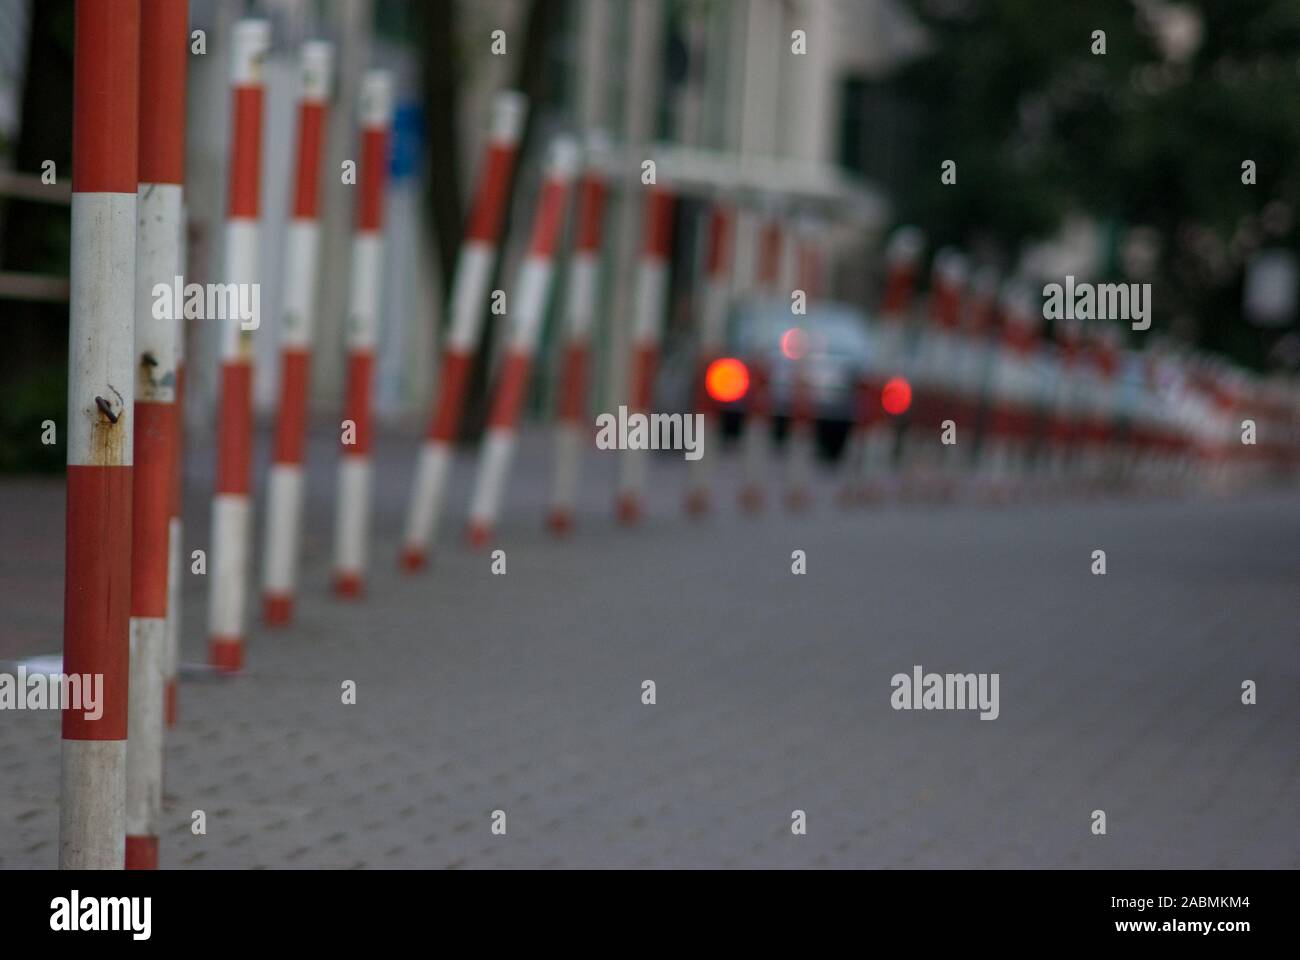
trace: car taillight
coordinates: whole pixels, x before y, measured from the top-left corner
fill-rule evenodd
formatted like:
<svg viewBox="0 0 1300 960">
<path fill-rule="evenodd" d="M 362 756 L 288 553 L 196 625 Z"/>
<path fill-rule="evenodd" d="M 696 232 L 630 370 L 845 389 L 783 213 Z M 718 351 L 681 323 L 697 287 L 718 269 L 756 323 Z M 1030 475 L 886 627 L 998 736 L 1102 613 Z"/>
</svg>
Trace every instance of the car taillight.
<svg viewBox="0 0 1300 960">
<path fill-rule="evenodd" d="M 705 373 L 705 388 L 710 398 L 719 403 L 729 403 L 741 399 L 748 391 L 750 378 L 748 370 L 744 363 L 734 358 L 720 358 L 710 363 Z"/>
</svg>

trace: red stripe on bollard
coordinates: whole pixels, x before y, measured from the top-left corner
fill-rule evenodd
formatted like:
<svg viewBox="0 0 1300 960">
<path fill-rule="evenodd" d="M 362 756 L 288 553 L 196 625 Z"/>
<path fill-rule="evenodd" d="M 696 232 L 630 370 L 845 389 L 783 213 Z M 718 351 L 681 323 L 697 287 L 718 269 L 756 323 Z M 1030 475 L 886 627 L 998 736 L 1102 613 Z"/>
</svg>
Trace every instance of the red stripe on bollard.
<svg viewBox="0 0 1300 960">
<path fill-rule="evenodd" d="M 139 11 L 137 2 L 117 3 L 106 0 L 78 0 L 75 16 L 75 34 L 78 41 L 74 61 L 74 100 L 72 186 L 73 193 L 134 193 L 137 186 L 138 73 Z"/>
<path fill-rule="evenodd" d="M 237 86 L 232 93 L 232 106 L 234 125 L 231 160 L 231 178 L 227 215 L 231 218 L 255 219 L 259 217 L 261 140 L 263 104 L 263 88 L 259 86 Z"/>
<path fill-rule="evenodd" d="M 368 353 L 353 353 L 346 360 L 346 384 L 344 417 L 355 425 L 355 442 L 339 444 L 342 456 L 366 456 L 371 452 L 372 438 L 372 423 L 370 397 L 373 377 L 374 357 Z"/>
<path fill-rule="evenodd" d="M 216 492 L 247 495 L 251 488 L 251 393 L 252 365 L 245 363 L 223 363 L 220 372 L 216 467 Z"/>
<path fill-rule="evenodd" d="M 66 585 L 64 615 L 64 673 L 104 675 L 103 714 L 97 719 L 87 719 L 81 710 L 65 709 L 62 714 L 63 740 L 124 740 L 127 733 L 128 624 L 130 599 L 132 466 L 69 465 L 67 471 Z"/>
<path fill-rule="evenodd" d="M 447 443 L 454 443 L 461 418 L 463 404 L 472 372 L 473 356 L 461 353 L 446 352 L 443 357 L 440 379 L 440 400 L 437 413 L 431 422 L 429 438 Z"/>
<path fill-rule="evenodd" d="M 310 355 L 306 350 L 286 349 L 282 352 L 281 383 L 281 404 L 277 415 L 273 447 L 273 463 L 301 465 L 304 458 L 306 441 L 305 434 L 310 367 Z"/>
<path fill-rule="evenodd" d="M 512 429 L 523 401 L 531 366 L 531 357 L 527 353 L 512 351 L 504 359 L 500 376 L 494 394 L 488 422 L 489 427 Z"/>
<path fill-rule="evenodd" d="M 167 612 L 168 534 L 170 489 L 173 485 L 175 427 L 177 412 L 174 403 L 137 402 L 135 406 L 134 473 L 132 548 L 131 612 L 133 616 L 163 618 Z"/>
<path fill-rule="evenodd" d="M 316 220 L 318 216 L 320 189 L 319 159 L 322 153 L 325 121 L 325 106 L 320 103 L 303 100 L 298 105 L 297 171 L 295 182 L 292 216 L 296 219 Z"/>
<path fill-rule="evenodd" d="M 574 423 L 579 422 L 583 416 L 586 395 L 589 358 L 589 352 L 585 342 L 566 346 L 563 356 L 560 382 L 561 386 L 557 407 L 557 417 L 562 420 Z"/>
<path fill-rule="evenodd" d="M 360 231 L 381 231 L 383 224 L 384 195 L 387 179 L 387 165 L 389 134 L 386 127 L 365 129 L 362 136 L 359 193 L 356 228 Z"/>
<path fill-rule="evenodd" d="M 483 174 L 474 205 L 466 226 L 465 240 L 495 244 L 504 214 L 517 146 L 515 142 L 491 144 L 488 148 Z"/>
<path fill-rule="evenodd" d="M 578 188 L 578 202 L 577 225 L 575 240 L 575 250 L 581 252 L 595 252 L 599 250 L 601 240 L 603 219 L 607 190 L 603 175 L 599 172 L 589 172 L 582 179 Z"/>
</svg>

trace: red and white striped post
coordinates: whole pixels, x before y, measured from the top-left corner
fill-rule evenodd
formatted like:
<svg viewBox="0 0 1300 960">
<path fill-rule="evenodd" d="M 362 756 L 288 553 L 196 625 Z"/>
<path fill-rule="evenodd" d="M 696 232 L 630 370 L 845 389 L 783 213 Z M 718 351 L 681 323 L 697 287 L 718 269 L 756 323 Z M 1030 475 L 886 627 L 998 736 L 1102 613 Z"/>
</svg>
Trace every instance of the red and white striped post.
<svg viewBox="0 0 1300 960">
<path fill-rule="evenodd" d="M 653 391 L 668 303 L 669 259 L 671 251 L 674 196 L 660 184 L 649 186 L 645 199 L 642 246 L 636 286 L 629 373 L 628 412 L 649 414 L 653 403 Z M 621 524 L 635 524 L 640 518 L 648 468 L 648 451 L 627 449 L 620 453 L 616 515 Z"/>
<path fill-rule="evenodd" d="M 456 437 L 482 328 L 484 303 L 496 257 L 511 177 L 527 109 L 527 98 L 515 91 L 503 91 L 494 98 L 489 139 L 485 160 L 454 275 L 451 296 L 451 330 L 444 346 L 438 385 L 427 437 L 421 448 L 407 518 L 400 564 L 409 571 L 423 568 L 441 516 Z"/>
<path fill-rule="evenodd" d="M 64 869 L 122 869 L 125 861 L 126 756 L 131 563 L 134 365 L 133 308 L 135 293 L 139 47 L 139 3 L 78 0 L 75 10 L 68 435 L 66 489 L 66 554 L 63 673 L 102 678 L 101 714 L 89 720 L 84 709 L 63 708 L 59 864 Z"/>
<path fill-rule="evenodd" d="M 925 245 L 924 233 L 914 227 L 900 227 L 891 237 L 886 248 L 884 285 L 875 332 L 878 356 L 872 368 L 864 372 L 859 391 L 858 413 L 851 441 L 850 469 L 854 474 L 843 497 L 846 502 L 872 499 L 882 490 L 878 478 L 889 469 L 896 423 L 882 412 L 880 402 L 885 382 L 901 372 L 905 323 L 913 308 L 920 259 Z"/>
<path fill-rule="evenodd" d="M 209 662 L 220 671 L 235 672 L 242 667 L 251 513 L 252 350 L 251 333 L 261 318 L 245 324 L 234 310 L 235 315 L 223 321 L 218 411 L 215 499 L 212 517 L 209 610 Z M 269 42 L 269 26 L 264 20 L 237 21 L 232 32 L 232 120 L 224 267 L 225 279 L 242 289 L 258 282 L 260 259 L 259 203 L 263 98 L 262 61 Z"/>
<path fill-rule="evenodd" d="M 1034 366 L 1034 354 L 1041 328 L 1041 313 L 1035 310 L 1032 298 L 1019 282 L 1013 280 L 1005 282 L 1001 300 L 1002 330 L 993 365 L 990 390 L 990 425 L 982 458 L 983 492 L 996 499 L 1011 497 L 1021 492 L 1029 463 L 1028 454 L 1034 426 L 1037 382 Z"/>
<path fill-rule="evenodd" d="M 740 505 L 751 514 L 763 508 L 765 497 L 763 479 L 771 444 L 771 386 L 766 351 L 769 345 L 760 340 L 755 344 L 756 350 L 746 358 L 750 373 L 749 397 L 746 403 L 742 439 L 742 485 L 740 493 Z M 769 296 L 776 296 L 779 290 L 782 256 L 782 234 L 779 220 L 769 219 L 761 228 L 757 250 L 756 284 L 758 289 Z"/>
<path fill-rule="evenodd" d="M 287 232 L 284 302 L 280 324 L 281 354 L 280 394 L 269 477 L 263 560 L 263 618 L 268 625 L 285 625 L 291 620 L 296 589 L 303 504 L 303 467 L 305 448 L 309 372 L 316 311 L 316 292 L 319 269 L 319 205 L 322 150 L 333 55 L 330 43 L 309 40 L 301 46 L 297 134 L 297 149 L 291 217 Z"/>
<path fill-rule="evenodd" d="M 334 548 L 334 590 L 340 597 L 357 598 L 363 591 L 369 544 L 372 507 L 372 462 L 371 383 L 382 302 L 383 216 L 393 105 L 393 79 L 387 70 L 371 70 L 364 76 L 361 94 L 362 126 L 357 216 L 352 255 L 352 277 L 347 337 L 347 366 L 344 419 L 346 428 L 341 443 Z"/>
<path fill-rule="evenodd" d="M 1083 356 L 1090 367 L 1091 379 L 1090 401 L 1083 433 L 1082 465 L 1085 483 L 1095 488 L 1114 480 L 1116 471 L 1115 422 L 1121 339 L 1117 325 L 1104 321 L 1092 321 L 1083 327 L 1086 346 Z"/>
<path fill-rule="evenodd" d="M 718 454 L 718 411 L 707 390 L 706 378 L 709 365 L 720 357 L 724 347 L 726 319 L 730 298 L 730 272 L 735 214 L 731 206 L 716 202 L 710 209 L 707 225 L 707 242 L 705 256 L 705 284 L 696 355 L 695 412 L 703 414 L 704 432 L 701 440 L 703 456 L 688 463 L 688 487 L 685 504 L 687 512 L 693 515 L 704 514 L 710 508 L 714 459 Z"/>
<path fill-rule="evenodd" d="M 1074 414 L 1077 403 L 1077 377 L 1082 339 L 1083 321 L 1076 319 L 1064 319 L 1057 322 L 1055 331 L 1057 367 L 1056 374 L 1048 388 L 1048 404 L 1046 446 L 1046 481 L 1055 490 L 1064 486 L 1069 468 L 1072 464 L 1075 443 L 1079 436 Z"/>
<path fill-rule="evenodd" d="M 126 833 L 125 862 L 127 869 L 156 869 L 158 858 L 158 822 L 161 811 L 167 640 L 170 496 L 175 476 L 177 409 L 175 403 L 176 331 L 183 315 L 181 303 L 164 312 L 155 310 L 155 285 L 168 292 L 183 271 L 179 256 L 182 207 L 188 7 L 186 0 L 140 0 L 139 84 L 145 95 L 139 104 L 138 175 L 135 293 L 135 398 L 131 576 L 130 662 L 126 772 Z"/>
<path fill-rule="evenodd" d="M 965 439 L 961 454 L 949 461 L 953 469 L 965 475 L 975 464 L 975 455 L 981 445 L 986 415 L 984 390 L 994 348 L 998 318 L 998 293 L 1001 281 L 998 269 L 986 264 L 972 272 L 966 307 L 959 336 L 958 358 L 955 387 L 958 398 L 957 406 L 965 423 Z"/>
<path fill-rule="evenodd" d="M 532 364 L 540 337 L 554 272 L 554 259 L 563 225 L 569 191 L 578 166 L 578 145 L 569 137 L 559 137 L 552 141 L 529 242 L 528 251 L 521 268 L 516 295 L 517 305 L 495 387 L 470 510 L 467 539 L 471 546 L 482 547 L 491 539 L 510 470 L 515 441 L 516 423 L 527 389 Z"/>
<path fill-rule="evenodd" d="M 175 423 L 176 435 L 172 477 L 169 489 L 167 604 L 165 659 L 164 716 L 166 728 L 175 727 L 178 715 L 178 690 L 179 644 L 181 625 L 181 589 L 186 560 L 183 551 L 183 533 L 182 510 L 183 478 L 185 323 L 182 315 L 175 327 Z M 182 204 L 178 249 L 182 276 L 188 273 L 188 209 Z"/>
<path fill-rule="evenodd" d="M 791 394 L 789 404 L 789 423 L 786 504 L 788 509 L 798 511 L 806 508 L 811 502 L 810 486 L 815 450 L 815 402 L 809 377 L 809 354 L 814 344 L 814 333 L 806 315 L 797 319 L 794 328 L 800 332 L 788 345 L 787 353 L 792 364 Z M 794 259 L 794 287 L 803 292 L 806 309 L 821 295 L 819 252 L 811 235 L 811 225 L 804 225 L 791 239 L 787 256 Z"/>
<path fill-rule="evenodd" d="M 584 173 L 577 187 L 577 214 L 573 258 L 569 265 L 565 333 L 556 417 L 551 495 L 547 523 L 552 532 L 563 534 L 571 529 L 584 446 L 591 433 L 585 422 L 588 374 L 590 359 L 589 339 L 596 312 L 604 210 L 608 188 L 606 166 L 609 146 L 602 135 L 592 134 L 587 142 Z"/>
<path fill-rule="evenodd" d="M 959 334 L 967 291 L 969 269 L 966 257 L 954 248 L 946 247 L 937 252 L 933 259 L 927 321 L 919 328 L 911 380 L 915 399 L 908 427 L 904 434 L 903 463 L 908 476 L 907 487 L 918 492 L 943 493 L 956 463 L 955 445 L 941 444 L 942 422 L 951 418 L 959 427 L 959 437 L 967 428 L 956 387 L 959 362 Z"/>
</svg>

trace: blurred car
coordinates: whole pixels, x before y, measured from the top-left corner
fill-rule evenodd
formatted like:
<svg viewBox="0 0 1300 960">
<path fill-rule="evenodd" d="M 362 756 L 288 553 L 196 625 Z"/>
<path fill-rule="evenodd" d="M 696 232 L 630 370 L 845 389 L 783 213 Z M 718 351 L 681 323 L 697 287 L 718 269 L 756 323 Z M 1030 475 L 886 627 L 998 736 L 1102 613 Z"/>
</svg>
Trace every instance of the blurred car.
<svg viewBox="0 0 1300 960">
<path fill-rule="evenodd" d="M 805 316 L 792 315 L 789 301 L 774 299 L 740 301 L 731 309 L 726 330 L 725 352 L 752 367 L 760 363 L 767 369 L 773 430 L 776 441 L 782 443 L 787 432 L 797 370 L 801 363 L 812 401 L 818 454 L 825 459 L 837 459 L 842 452 L 854 418 L 856 385 L 864 372 L 870 369 L 875 349 L 869 319 L 857 308 L 836 302 L 811 303 Z M 752 393 L 721 408 L 724 434 L 732 437 L 738 433 Z"/>
</svg>

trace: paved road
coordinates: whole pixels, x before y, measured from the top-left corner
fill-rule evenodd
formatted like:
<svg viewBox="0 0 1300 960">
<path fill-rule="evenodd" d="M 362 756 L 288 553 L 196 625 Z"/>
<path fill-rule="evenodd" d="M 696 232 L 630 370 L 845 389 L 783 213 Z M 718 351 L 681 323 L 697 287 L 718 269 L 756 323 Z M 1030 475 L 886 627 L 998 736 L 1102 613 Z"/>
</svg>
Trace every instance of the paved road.
<svg viewBox="0 0 1300 960">
<path fill-rule="evenodd" d="M 392 564 L 410 466 L 405 442 L 382 441 L 376 569 L 367 602 L 352 606 L 326 595 L 333 460 L 326 438 L 314 440 L 306 598 L 297 626 L 283 634 L 254 629 L 244 676 L 184 682 L 181 723 L 168 745 L 162 864 L 169 867 L 823 866 L 828 867 L 1300 867 L 1300 491 L 1274 491 L 1232 500 L 1102 501 L 1008 507 L 904 506 L 845 513 L 822 498 L 807 516 L 745 519 L 728 507 L 709 522 L 690 524 L 680 514 L 681 461 L 657 459 L 650 521 L 639 531 L 609 524 L 612 454 L 592 465 L 579 536 L 558 544 L 541 531 L 545 438 L 527 435 L 500 540 L 508 555 L 505 577 L 449 534 L 432 572 L 399 577 Z M 62 495 L 59 483 L 6 482 L 0 489 L 0 590 L 5 609 L 0 657 L 57 650 L 61 617 Z M 0 713 L 0 868 L 50 866 L 57 860 L 58 715 Z M 890 709 L 890 677 L 917 664 L 934 671 L 999 673 L 1000 717 Z M 191 576 L 185 592 L 185 660 L 203 659 L 204 582 Z M 187 549 L 206 545 L 206 492 L 198 481 L 189 489 Z M 463 462 L 453 503 L 462 518 L 470 469 Z M 1107 550 L 1108 575 L 1090 575 L 1090 552 Z M 1240 704 L 1240 683 L 1257 681 L 1259 704 Z M 807 575 L 791 575 L 791 551 L 807 551 Z M 207 836 L 190 834 L 190 813 L 207 812 Z M 792 810 L 807 812 L 807 835 L 791 835 Z M 491 834 L 492 810 L 507 812 L 507 835 Z M 341 704 L 342 681 L 357 682 L 358 704 Z M 1107 835 L 1092 835 L 1090 814 L 1106 811 Z M 657 704 L 641 704 L 642 681 L 656 682 Z M 204 451 L 195 451 L 194 477 L 208 470 Z"/>
</svg>

